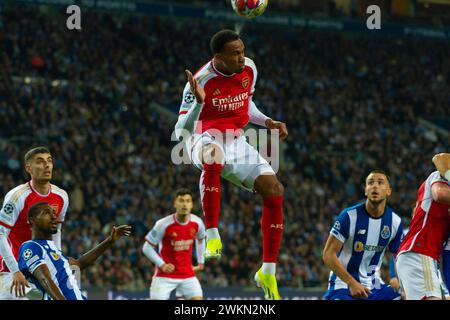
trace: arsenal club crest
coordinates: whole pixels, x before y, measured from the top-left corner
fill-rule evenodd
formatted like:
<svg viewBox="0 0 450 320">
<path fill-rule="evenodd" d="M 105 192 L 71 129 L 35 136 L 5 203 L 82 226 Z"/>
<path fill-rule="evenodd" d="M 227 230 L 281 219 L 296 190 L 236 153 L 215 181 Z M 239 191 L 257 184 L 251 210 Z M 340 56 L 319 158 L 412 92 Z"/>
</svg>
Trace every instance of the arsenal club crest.
<svg viewBox="0 0 450 320">
<path fill-rule="evenodd" d="M 242 80 L 242 85 L 244 89 L 247 89 L 248 86 L 250 81 L 249 77 L 244 77 Z"/>
<path fill-rule="evenodd" d="M 196 233 L 197 233 L 195 229 L 196 228 L 191 228 L 189 232 L 190 232 L 190 236 L 193 237 L 195 237 Z"/>
<path fill-rule="evenodd" d="M 57 215 L 59 209 L 59 205 L 57 204 L 50 204 L 50 205 L 54 210 Z"/>
</svg>

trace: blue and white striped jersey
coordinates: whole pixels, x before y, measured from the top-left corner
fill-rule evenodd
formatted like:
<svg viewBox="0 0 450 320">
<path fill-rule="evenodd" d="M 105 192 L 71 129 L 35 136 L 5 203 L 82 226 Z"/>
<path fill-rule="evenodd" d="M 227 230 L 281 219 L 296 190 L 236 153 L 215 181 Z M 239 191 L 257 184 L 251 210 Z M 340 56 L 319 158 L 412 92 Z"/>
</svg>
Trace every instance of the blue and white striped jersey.
<svg viewBox="0 0 450 320">
<path fill-rule="evenodd" d="M 67 300 L 86 300 L 86 298 L 81 291 L 69 265 L 69 259 L 58 249 L 53 241 L 49 240 L 31 240 L 23 243 L 20 248 L 19 257 L 19 266 L 20 270 L 31 283 L 35 284 L 37 288 L 43 292 L 44 296 L 44 300 L 51 300 L 51 298 L 44 290 L 38 281 L 34 278 L 33 273 L 39 265 L 46 264 L 50 272 L 52 279 Z"/>
<path fill-rule="evenodd" d="M 343 247 L 338 254 L 338 258 L 346 269 L 356 280 L 369 289 L 377 288 L 377 284 L 383 284 L 380 274 L 380 269 L 386 248 L 393 253 L 397 253 L 399 247 L 403 236 L 403 229 L 400 217 L 387 206 L 382 216 L 378 218 L 373 218 L 367 213 L 364 202 L 351 207 L 344 209 L 339 215 L 332 228 L 330 234 L 343 243 Z M 336 276 L 335 272 L 330 272 L 329 283 L 328 290 L 348 289 L 348 285 Z"/>
</svg>

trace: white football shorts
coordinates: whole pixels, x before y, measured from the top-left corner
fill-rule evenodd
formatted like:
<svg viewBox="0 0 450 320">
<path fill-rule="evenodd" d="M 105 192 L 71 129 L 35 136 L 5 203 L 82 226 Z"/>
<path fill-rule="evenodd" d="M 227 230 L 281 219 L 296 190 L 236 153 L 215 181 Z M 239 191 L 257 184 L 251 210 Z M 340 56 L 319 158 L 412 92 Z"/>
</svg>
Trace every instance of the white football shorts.
<svg viewBox="0 0 450 320">
<path fill-rule="evenodd" d="M 445 294 L 445 285 L 442 280 L 438 267 L 437 261 L 430 257 L 425 255 L 410 251 L 402 253 L 397 257 L 395 265 L 401 288 L 404 292 L 407 300 L 421 300 L 425 298 L 432 297 L 443 298 Z"/>
<path fill-rule="evenodd" d="M 180 294 L 184 299 L 189 300 L 194 297 L 203 297 L 203 292 L 199 280 L 195 277 L 186 278 L 182 279 L 162 277 L 153 277 L 150 289 L 150 299 L 155 300 L 168 300 L 172 291 L 176 290 L 177 294 Z"/>
<path fill-rule="evenodd" d="M 195 134 L 192 138 L 187 140 L 186 145 L 189 155 L 190 160 L 198 169 L 203 170 L 203 164 L 199 157 L 203 146 L 209 144 L 214 144 L 219 147 L 224 155 L 224 166 L 222 170 L 222 177 L 236 185 L 253 192 L 254 183 L 257 177 L 263 174 L 271 175 L 275 175 L 274 170 L 264 157 L 262 157 L 256 149 L 246 141 L 246 137 L 243 135 L 235 138 L 225 139 L 225 141 L 218 141 L 211 136 L 208 132 L 201 134 Z"/>
</svg>

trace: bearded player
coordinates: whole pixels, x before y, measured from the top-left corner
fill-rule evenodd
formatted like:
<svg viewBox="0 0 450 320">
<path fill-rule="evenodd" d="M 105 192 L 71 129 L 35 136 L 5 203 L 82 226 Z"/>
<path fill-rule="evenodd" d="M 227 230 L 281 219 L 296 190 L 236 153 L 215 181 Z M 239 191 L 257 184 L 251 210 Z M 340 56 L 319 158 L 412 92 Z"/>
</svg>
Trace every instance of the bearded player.
<svg viewBox="0 0 450 320">
<path fill-rule="evenodd" d="M 248 190 L 256 190 L 263 197 L 263 208 L 261 225 L 263 237 L 263 264 L 254 277 L 257 285 L 263 288 L 266 299 L 280 299 L 275 275 L 278 253 L 282 238 L 283 220 L 282 206 L 284 189 L 271 166 L 246 140 L 240 132 L 248 122 L 271 129 L 278 129 L 280 138 L 286 139 L 288 132 L 285 124 L 271 119 L 259 111 L 252 99 L 256 87 L 257 73 L 255 63 L 244 55 L 245 46 L 239 35 L 232 30 L 222 30 L 213 36 L 209 44 L 214 57 L 208 62 L 193 76 L 190 71 L 186 70 L 188 81 L 184 89 L 183 98 L 175 131 L 177 138 L 186 140 L 186 146 L 191 160 L 202 172 L 199 184 L 205 218 L 207 241 L 205 259 L 220 258 L 222 246 L 218 228 L 221 189 L 220 177 Z"/>
<path fill-rule="evenodd" d="M 410 224 L 409 230 L 401 244 L 396 260 L 396 269 L 401 286 L 405 293 L 407 300 L 438 300 L 445 299 L 445 287 L 438 269 L 438 261 L 442 253 L 445 243 L 449 237 L 450 227 L 450 153 L 442 153 L 434 156 L 432 160 L 437 170 L 430 174 L 428 178 L 423 182 L 418 191 L 418 200 L 413 218 Z"/>
<path fill-rule="evenodd" d="M 400 245 L 403 232 L 401 219 L 387 204 L 388 198 L 392 192 L 388 176 L 383 171 L 374 170 L 366 177 L 365 189 L 366 201 L 345 209 L 340 213 L 331 230 L 323 252 L 323 258 L 325 265 L 331 269 L 328 290 L 323 298 L 330 300 L 353 300 L 357 299 L 380 300 L 399 300 L 401 296 L 390 286 L 383 283 L 380 274 L 380 270 L 384 255 L 387 249 L 392 253 L 396 253 Z"/>
<path fill-rule="evenodd" d="M 58 224 L 57 231 L 53 236 L 53 240 L 57 248 L 61 249 L 61 224 L 63 223 L 69 203 L 68 195 L 66 191 L 50 183 L 52 178 L 53 166 L 53 159 L 49 150 L 44 147 L 39 147 L 29 150 L 25 155 L 25 169 L 32 179 L 28 182 L 18 186 L 7 193 L 4 199 L 3 207 L 0 211 L 0 300 L 10 300 L 24 297 L 26 292 L 30 292 L 30 286 L 22 273 L 19 269 L 18 260 L 19 249 L 22 243 L 31 240 L 32 235 L 30 226 L 27 221 L 28 211 L 34 204 L 45 201 L 55 210 Z M 40 291 L 32 290 L 31 295 Z"/>
</svg>

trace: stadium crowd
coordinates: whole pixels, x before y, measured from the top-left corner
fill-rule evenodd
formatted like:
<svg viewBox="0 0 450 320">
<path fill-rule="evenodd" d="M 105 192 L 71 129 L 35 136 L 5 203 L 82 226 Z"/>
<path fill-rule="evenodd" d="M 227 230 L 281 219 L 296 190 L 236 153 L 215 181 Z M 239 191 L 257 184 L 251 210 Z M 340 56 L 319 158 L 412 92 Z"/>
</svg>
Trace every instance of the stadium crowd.
<svg viewBox="0 0 450 320">
<path fill-rule="evenodd" d="M 8 190 L 26 181 L 22 157 L 27 148 L 38 145 L 48 145 L 56 160 L 53 183 L 69 191 L 70 206 L 62 232 L 63 249 L 68 255 L 77 256 L 103 239 L 112 224 L 132 224 L 133 235 L 119 243 L 93 267 L 83 272 L 82 281 L 85 288 L 109 288 L 119 290 L 137 290 L 149 288 L 154 267 L 141 253 L 144 236 L 157 219 L 172 213 L 172 194 L 178 187 L 186 186 L 196 192 L 195 212 L 201 216 L 198 188 L 199 171 L 190 165 L 175 166 L 171 161 L 171 150 L 175 143 L 170 140 L 185 81 L 184 68 L 194 71 L 210 58 L 208 46 L 209 37 L 221 28 L 234 26 L 215 22 L 99 13 L 85 13 L 82 31 L 67 31 L 64 21 L 30 8 L 27 13 L 5 10 L 0 16 L 0 63 L 4 68 L 0 104 L 0 200 Z M 286 122 L 291 135 L 284 144 L 279 179 L 285 186 L 284 235 L 279 264 L 279 287 L 325 287 L 329 271 L 323 265 L 321 257 L 323 246 L 334 218 L 344 208 L 362 199 L 364 178 L 370 169 L 381 168 L 390 173 L 393 190 L 390 204 L 407 222 L 415 203 L 417 189 L 432 169 L 431 156 L 448 148 L 449 134 L 423 125 L 420 119 L 430 114 L 450 118 L 450 64 L 447 43 L 415 38 L 379 37 L 298 29 L 269 30 L 271 26 L 245 25 L 242 31 L 247 56 L 253 58 L 260 71 L 254 100 L 259 108 L 274 119 Z M 225 251 L 220 261 L 207 263 L 205 271 L 199 275 L 202 284 L 214 286 L 253 285 L 252 276 L 260 265 L 261 251 L 260 219 L 262 210 L 260 198 L 223 181 L 223 189 L 220 226 Z M 173 112 L 173 118 L 163 115 L 150 106 L 155 103 Z"/>
</svg>

